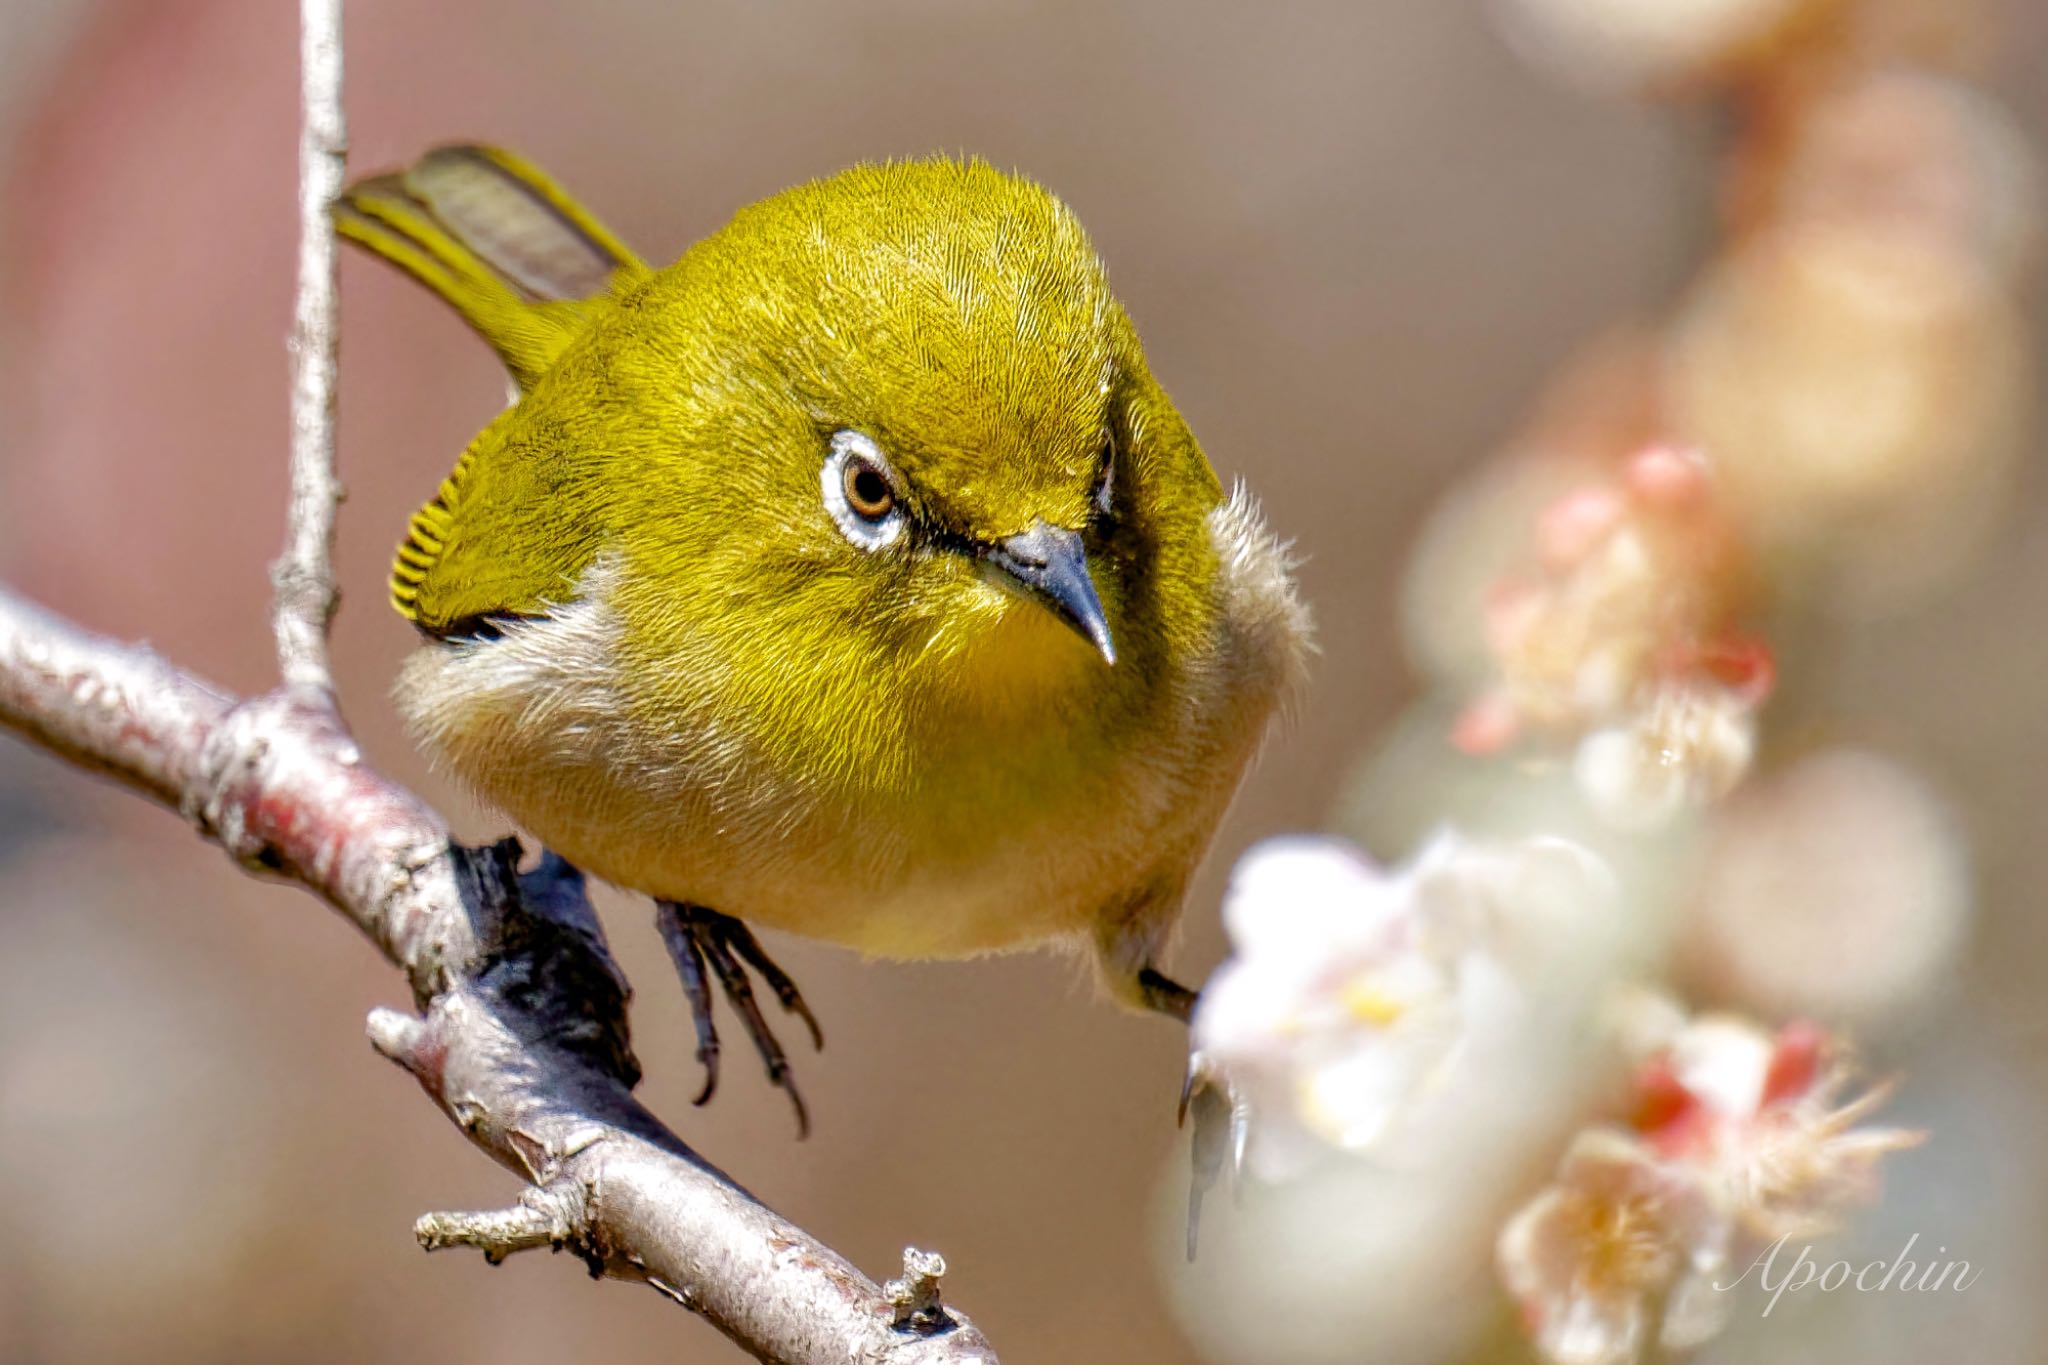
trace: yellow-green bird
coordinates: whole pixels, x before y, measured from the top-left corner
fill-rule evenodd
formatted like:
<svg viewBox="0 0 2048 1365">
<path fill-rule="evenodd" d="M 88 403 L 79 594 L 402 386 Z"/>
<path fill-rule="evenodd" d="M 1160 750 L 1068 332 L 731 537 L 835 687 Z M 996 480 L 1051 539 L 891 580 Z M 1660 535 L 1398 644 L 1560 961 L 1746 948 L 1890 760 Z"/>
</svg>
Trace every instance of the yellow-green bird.
<svg viewBox="0 0 2048 1365">
<path fill-rule="evenodd" d="M 741 919 L 893 958 L 954 957 L 1062 940 L 1088 947 L 1118 999 L 1184 1017 L 1192 996 L 1154 968 L 1193 871 L 1309 648 L 1285 556 L 1242 487 L 1227 493 L 1148 364 L 1073 212 L 1041 186 L 978 161 L 932 159 L 859 166 L 755 203 L 665 268 L 651 269 L 534 166 L 498 148 L 459 145 L 352 187 L 335 207 L 337 230 L 440 294 L 497 351 L 520 389 L 414 518 L 392 574 L 392 601 L 426 635 L 395 691 L 404 718 L 430 755 L 550 848 L 600 878 L 652 896 L 696 1014 L 708 1096 L 717 1076 L 709 981 L 716 978 L 793 1100 L 787 1065 L 748 990 L 747 967 L 810 1022 L 794 986 L 768 959 Z"/>
</svg>

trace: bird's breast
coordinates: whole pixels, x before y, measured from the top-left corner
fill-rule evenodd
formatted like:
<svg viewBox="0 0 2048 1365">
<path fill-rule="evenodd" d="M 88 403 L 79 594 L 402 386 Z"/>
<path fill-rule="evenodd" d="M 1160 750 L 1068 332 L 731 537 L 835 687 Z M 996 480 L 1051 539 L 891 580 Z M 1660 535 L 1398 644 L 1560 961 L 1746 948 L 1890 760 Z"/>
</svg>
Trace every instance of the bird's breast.
<svg viewBox="0 0 2048 1365">
<path fill-rule="evenodd" d="M 1279 552 L 1242 494 L 1210 517 L 1222 571 L 1210 644 L 1174 664 L 1134 647 L 1112 668 L 1061 623 L 1029 608 L 963 647 L 957 640 L 901 669 L 845 649 L 848 635 L 813 631 L 738 659 L 717 651 L 651 668 L 628 652 L 607 564 L 592 569 L 574 603 L 482 642 L 428 645 L 408 662 L 396 695 L 423 747 L 548 846 L 593 874 L 627 888 L 888 956 L 963 956 L 1083 932 L 1145 888 L 1179 888 L 1205 846 L 1282 696 L 1298 681 L 1308 636 Z"/>
<path fill-rule="evenodd" d="M 661 898 L 703 904 L 753 921 L 887 956 L 965 956 L 1085 930 L 1109 889 L 1142 876 L 1173 813 L 1178 782 L 1142 728 L 1118 725 L 1118 703 L 1087 683 L 1107 667 L 1056 622 L 1012 645 L 1044 646 L 1051 659 L 948 670 L 891 699 L 868 689 L 831 707 L 831 722 L 814 728 L 778 716 L 757 724 L 733 693 L 708 686 L 652 719 L 621 686 L 616 661 L 599 668 L 615 629 L 599 599 L 509 627 L 494 641 L 425 647 L 406 667 L 398 699 L 423 745 L 552 849 L 602 879 Z M 881 751 L 862 741 L 861 727 L 888 726 L 889 744 Z"/>
</svg>

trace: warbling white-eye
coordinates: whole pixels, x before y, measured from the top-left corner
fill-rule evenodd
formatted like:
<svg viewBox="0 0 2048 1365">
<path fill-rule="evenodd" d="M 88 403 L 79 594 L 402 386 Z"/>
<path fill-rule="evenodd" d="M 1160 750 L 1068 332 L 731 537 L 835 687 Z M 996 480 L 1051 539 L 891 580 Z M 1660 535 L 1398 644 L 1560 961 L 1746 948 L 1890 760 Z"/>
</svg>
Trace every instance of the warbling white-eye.
<svg viewBox="0 0 2048 1365">
<path fill-rule="evenodd" d="M 739 919 L 897 958 L 962 956 L 1062 939 L 1091 947 L 1107 989 L 1124 1001 L 1184 1017 L 1192 996 L 1153 968 L 1192 873 L 1309 647 L 1283 556 L 1242 488 L 1227 494 L 1160 384 L 1070 209 L 1039 186 L 976 161 L 926 160 L 857 167 L 756 203 L 666 268 L 651 269 L 532 165 L 493 147 L 457 146 L 351 188 L 334 209 L 338 231 L 439 293 L 499 353 L 520 389 L 413 520 L 391 579 L 394 605 L 426 635 L 395 692 L 406 722 L 435 759 L 571 863 L 651 897 L 695 1010 L 708 1097 L 717 1073 L 707 964 L 793 1100 L 787 1065 L 748 990 L 748 966 L 809 1023 L 799 995 Z"/>
</svg>

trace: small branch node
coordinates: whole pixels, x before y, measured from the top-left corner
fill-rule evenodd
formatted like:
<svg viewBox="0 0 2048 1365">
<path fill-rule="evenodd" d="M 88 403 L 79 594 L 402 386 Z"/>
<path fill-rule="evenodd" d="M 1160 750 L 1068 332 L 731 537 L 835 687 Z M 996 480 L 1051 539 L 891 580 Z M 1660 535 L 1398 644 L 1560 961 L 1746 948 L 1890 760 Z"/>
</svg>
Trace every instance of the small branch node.
<svg viewBox="0 0 2048 1365">
<path fill-rule="evenodd" d="M 369 1012 L 366 1025 L 366 1033 L 374 1049 L 381 1055 L 416 1075 L 421 1074 L 424 1060 L 421 1053 L 428 1033 L 424 1022 L 413 1016 L 388 1007 L 378 1007 Z"/>
<path fill-rule="evenodd" d="M 566 1185 L 529 1189 L 512 1208 L 494 1211 L 429 1213 L 416 1220 L 413 1233 L 423 1249 L 430 1252 L 456 1247 L 476 1247 L 490 1264 L 497 1265 L 516 1252 L 544 1247 L 559 1251 L 568 1246 L 583 1247 L 584 1201 L 579 1187 Z"/>
<path fill-rule="evenodd" d="M 447 1107 L 451 1116 L 465 1133 L 474 1136 L 483 1130 L 489 1118 L 488 1109 L 473 1098 L 466 1096 L 448 1100 Z"/>
<path fill-rule="evenodd" d="M 883 1287 L 884 1294 L 892 1309 L 891 1325 L 896 1329 L 928 1335 L 952 1326 L 952 1321 L 941 1300 L 940 1282 L 947 1268 L 941 1254 L 906 1246 L 903 1255 L 903 1277 L 888 1281 Z"/>
</svg>

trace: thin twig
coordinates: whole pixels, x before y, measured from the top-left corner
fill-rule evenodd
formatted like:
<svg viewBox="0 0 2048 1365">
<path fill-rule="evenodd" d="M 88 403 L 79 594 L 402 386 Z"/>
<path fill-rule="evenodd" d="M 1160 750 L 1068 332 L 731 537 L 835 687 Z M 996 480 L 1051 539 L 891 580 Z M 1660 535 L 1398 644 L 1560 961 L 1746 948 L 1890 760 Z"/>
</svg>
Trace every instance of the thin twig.
<svg viewBox="0 0 2048 1365">
<path fill-rule="evenodd" d="M 336 385 L 338 350 L 336 247 L 328 216 L 330 205 L 343 188 L 347 136 L 342 101 L 342 0 L 301 0 L 302 117 L 299 162 L 299 244 L 297 289 L 290 348 L 292 358 L 290 504 L 286 546 L 272 569 L 275 590 L 274 625 L 280 669 L 286 684 L 333 691 L 326 632 L 339 600 L 332 570 L 335 510 L 342 494 L 336 473 Z"/>
</svg>

